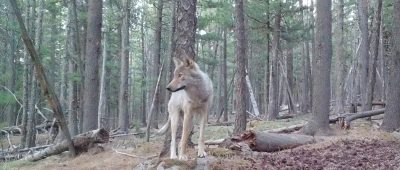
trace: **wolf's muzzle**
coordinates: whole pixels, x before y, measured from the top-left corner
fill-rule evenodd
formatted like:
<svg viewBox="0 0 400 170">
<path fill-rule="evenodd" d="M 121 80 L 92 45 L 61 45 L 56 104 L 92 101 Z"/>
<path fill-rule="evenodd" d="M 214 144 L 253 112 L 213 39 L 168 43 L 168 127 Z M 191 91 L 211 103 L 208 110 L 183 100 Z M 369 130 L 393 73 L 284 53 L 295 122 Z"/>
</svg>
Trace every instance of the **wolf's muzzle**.
<svg viewBox="0 0 400 170">
<path fill-rule="evenodd" d="M 183 86 L 179 88 L 175 90 L 174 90 L 169 87 L 167 87 L 167 90 L 171 92 L 176 92 L 184 89 L 186 86 Z"/>
</svg>

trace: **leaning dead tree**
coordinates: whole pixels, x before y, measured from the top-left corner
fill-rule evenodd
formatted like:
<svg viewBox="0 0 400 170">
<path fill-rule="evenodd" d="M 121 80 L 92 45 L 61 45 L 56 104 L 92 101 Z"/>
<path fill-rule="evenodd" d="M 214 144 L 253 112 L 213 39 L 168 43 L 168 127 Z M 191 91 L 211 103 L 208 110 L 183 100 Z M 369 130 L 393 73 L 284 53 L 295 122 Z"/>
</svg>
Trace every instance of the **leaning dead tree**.
<svg viewBox="0 0 400 170">
<path fill-rule="evenodd" d="M 22 19 L 20 11 L 17 4 L 17 1 L 13 0 L 9 0 L 12 8 L 14 12 L 20 27 L 23 41 L 30 55 L 33 64 L 35 68 L 37 78 L 39 81 L 42 92 L 47 99 L 48 104 L 50 105 L 53 110 L 55 118 L 59 120 L 61 129 L 66 139 L 66 143 L 68 144 L 69 150 L 72 156 L 76 156 L 74 145 L 67 127 L 66 121 L 63 114 L 60 103 L 56 95 L 47 78 L 42 65 L 39 58 L 32 41 L 28 34 L 25 26 Z"/>
<path fill-rule="evenodd" d="M 342 128 L 349 129 L 351 121 L 362 118 L 364 118 L 379 115 L 384 113 L 386 109 L 384 108 L 382 109 L 371 110 L 369 111 L 361 112 L 354 114 L 348 116 L 343 119 L 343 121 L 340 121 L 340 125 Z"/>
</svg>

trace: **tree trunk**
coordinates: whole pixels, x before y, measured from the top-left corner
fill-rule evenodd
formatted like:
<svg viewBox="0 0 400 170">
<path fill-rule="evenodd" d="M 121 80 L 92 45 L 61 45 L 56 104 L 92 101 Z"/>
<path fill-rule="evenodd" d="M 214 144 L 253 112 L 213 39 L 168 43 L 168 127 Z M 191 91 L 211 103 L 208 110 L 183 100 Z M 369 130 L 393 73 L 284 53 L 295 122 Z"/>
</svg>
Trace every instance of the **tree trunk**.
<svg viewBox="0 0 400 170">
<path fill-rule="evenodd" d="M 142 98 L 141 117 L 141 123 L 144 127 L 146 124 L 146 105 L 147 101 L 146 94 L 147 89 L 146 82 L 147 73 L 146 75 L 147 70 L 146 65 L 146 59 L 145 46 L 145 42 L 144 23 L 145 13 L 146 12 L 142 11 L 141 24 L 141 29 L 140 27 L 141 33 L 141 38 L 142 64 L 142 79 L 141 83 L 142 91 Z"/>
<path fill-rule="evenodd" d="M 68 124 L 70 132 L 72 136 L 78 134 L 78 121 L 77 117 L 78 107 L 78 82 L 71 75 L 78 73 L 77 62 L 80 56 L 79 49 L 79 35 L 76 6 L 76 0 L 69 0 L 68 3 L 68 28 L 68 37 L 67 52 L 69 62 L 68 67 L 70 78 L 69 76 L 68 91 L 68 101 L 69 101 L 68 105 L 69 115 L 68 120 L 69 118 Z"/>
<path fill-rule="evenodd" d="M 154 67 L 152 67 L 152 77 L 154 78 L 158 77 L 161 63 L 161 46 L 162 34 L 161 36 L 162 30 L 162 18 L 163 4 L 163 0 L 158 0 L 157 5 L 157 19 L 155 33 L 155 46 L 154 50 L 153 63 Z M 159 127 L 158 126 L 158 119 L 160 112 L 160 105 L 161 101 L 160 94 L 160 89 L 159 87 L 157 92 L 152 93 L 152 96 L 154 96 L 154 109 L 153 107 L 154 116 L 151 118 L 153 123 L 152 126 L 155 128 Z M 153 89 L 155 89 L 156 85 L 156 79 L 153 79 Z"/>
<path fill-rule="evenodd" d="M 372 33 L 371 46 L 371 53 L 372 57 L 369 61 L 368 78 L 366 88 L 366 96 L 364 99 L 364 111 L 367 110 L 372 110 L 372 105 L 373 97 L 375 89 L 376 77 L 376 71 L 378 59 L 379 46 L 380 40 L 380 32 L 381 18 L 382 0 L 378 0 L 377 2 L 377 6 Z"/>
<path fill-rule="evenodd" d="M 24 54 L 24 62 L 23 91 L 23 106 L 22 123 L 21 121 L 22 126 L 21 130 L 22 132 L 21 143 L 22 147 L 26 147 L 25 146 L 27 131 L 27 123 L 29 108 L 29 104 L 31 80 L 29 79 L 31 78 L 30 73 L 32 73 L 31 67 L 31 63 L 29 61 L 29 53 L 27 49 L 25 47 L 26 51 Z M 31 15 L 31 11 L 33 10 L 31 6 L 32 5 L 30 0 L 27 1 L 25 23 L 29 26 L 30 26 L 32 22 L 30 21 L 33 19 L 30 19 Z M 27 28 L 32 28 L 27 30 L 27 34 L 31 34 L 29 33 L 34 31 L 31 30 L 35 27 L 29 27 Z"/>
<path fill-rule="evenodd" d="M 228 122 L 228 96 L 227 77 L 227 33 L 227 29 L 226 27 L 223 31 L 223 45 L 221 58 L 222 58 L 220 62 L 221 62 L 220 67 L 220 76 L 221 74 L 220 81 L 220 90 L 221 94 L 219 108 L 219 115 L 217 121 L 218 123 L 220 119 L 223 114 L 223 122 Z"/>
<path fill-rule="evenodd" d="M 287 92 L 288 105 L 289 109 L 289 114 L 293 114 L 296 113 L 296 102 L 294 101 L 294 97 L 295 87 L 294 83 L 293 60 L 293 44 L 290 42 L 288 42 L 288 48 L 286 60 L 286 70 Z"/>
<path fill-rule="evenodd" d="M 69 150 L 72 156 L 75 156 L 75 149 L 74 149 L 70 134 L 67 128 L 66 121 L 63 114 L 60 103 L 53 89 L 49 84 L 48 80 L 45 74 L 44 70 L 37 53 L 31 40 L 24 24 L 16 1 L 10 0 L 10 3 L 12 7 L 19 24 L 21 31 L 23 40 L 26 47 L 30 55 L 32 63 L 33 63 L 36 69 L 36 74 L 39 81 L 42 92 L 46 97 L 49 104 L 53 110 L 55 118 L 60 121 L 60 125 L 63 132 L 66 138 L 68 144 Z"/>
<path fill-rule="evenodd" d="M 359 26 L 361 33 L 361 39 L 359 52 L 358 57 L 359 55 L 360 65 L 360 80 L 361 100 L 365 102 L 367 95 L 367 87 L 368 77 L 369 49 L 369 42 L 368 21 L 368 0 L 358 0 L 358 5 L 357 3 L 358 10 L 359 22 Z M 362 110 L 365 111 L 369 109 L 364 106 L 362 106 Z"/>
<path fill-rule="evenodd" d="M 270 66 L 270 74 L 269 95 L 268 112 L 267 119 L 270 120 L 275 120 L 279 113 L 279 81 L 278 64 L 278 60 L 280 48 L 280 34 L 281 12 L 282 5 L 280 2 L 277 10 L 275 14 L 275 18 L 273 27 L 272 54 Z"/>
<path fill-rule="evenodd" d="M 394 4 L 393 23 L 393 50 L 392 55 L 389 56 L 387 64 L 388 74 L 387 97 L 386 112 L 382 124 L 382 129 L 388 131 L 393 131 L 400 128 L 400 85 L 399 87 L 400 81 L 400 66 L 399 68 L 400 60 L 400 0 L 396 0 Z"/>
<path fill-rule="evenodd" d="M 336 71 L 337 75 L 336 86 L 336 93 L 335 112 L 338 113 L 343 113 L 344 111 L 345 99 L 345 91 L 344 87 L 345 83 L 345 76 L 346 60 L 344 44 L 344 0 L 339 0 L 338 10 L 339 9 L 337 32 L 338 36 L 336 55 L 337 59 Z"/>
<path fill-rule="evenodd" d="M 310 135 L 320 134 L 325 135 L 329 132 L 329 118 L 330 96 L 330 73 L 332 54 L 332 25 L 331 0 L 321 0 L 317 2 L 316 40 L 316 45 L 317 49 L 316 54 L 313 59 L 313 65 L 312 74 L 314 75 L 312 86 L 313 84 L 312 97 L 313 102 L 312 107 L 312 116 L 313 116 L 304 129 L 304 133 Z"/>
<path fill-rule="evenodd" d="M 247 73 L 247 69 L 246 72 L 246 74 L 245 79 L 247 87 L 249 92 L 250 98 L 251 103 L 253 107 L 254 115 L 258 117 L 260 115 L 256 99 L 254 93 L 252 89 L 252 86 L 250 81 L 249 76 Z"/>
<path fill-rule="evenodd" d="M 8 81 L 8 86 L 11 92 L 14 93 L 15 93 L 16 87 L 16 81 L 17 77 L 16 73 L 17 73 L 15 60 L 17 59 L 16 53 L 17 47 L 16 48 L 17 43 L 15 33 L 15 31 L 12 31 L 11 35 L 10 53 L 9 64 L 11 73 L 10 77 Z M 7 112 L 7 118 L 8 126 L 12 126 L 16 125 L 16 115 L 17 115 L 15 111 L 16 107 L 16 104 L 10 104 L 10 105 Z"/>
<path fill-rule="evenodd" d="M 97 129 L 98 113 L 99 87 L 99 65 L 98 61 L 100 56 L 101 36 L 102 14 L 102 1 L 93 0 L 89 0 L 88 14 L 87 35 L 86 51 L 85 68 L 85 77 L 83 95 L 84 93 L 84 100 L 83 133 L 91 130 Z"/>
<path fill-rule="evenodd" d="M 109 129 L 108 126 L 108 118 L 106 115 L 107 100 L 106 76 L 107 70 L 106 72 L 106 67 L 107 59 L 109 54 L 108 43 L 108 34 L 110 33 L 104 33 L 103 52 L 102 63 L 101 68 L 100 87 L 99 101 L 98 112 L 98 128 L 102 128 Z"/>
<path fill-rule="evenodd" d="M 235 0 L 235 34 L 236 44 L 235 48 L 236 58 L 236 65 L 237 73 L 235 79 L 235 85 L 236 107 L 235 106 L 236 114 L 236 118 L 234 126 L 233 134 L 238 134 L 245 130 L 246 130 L 247 117 L 246 108 L 246 78 L 245 80 L 246 74 L 246 57 L 247 43 L 245 26 L 244 11 L 244 0 Z"/>
<path fill-rule="evenodd" d="M 36 81 L 36 76 L 32 76 L 31 93 L 30 99 L 29 110 L 27 117 L 27 133 L 26 142 L 25 146 L 29 148 L 29 147 L 33 147 L 35 146 L 36 136 L 36 131 L 35 127 L 36 123 L 36 109 L 35 107 L 39 100 L 38 90 L 37 79 Z M 38 53 L 39 61 L 41 57 L 41 55 L 40 50 L 41 52 L 42 34 L 42 24 L 43 16 L 44 4 L 43 0 L 39 0 L 39 12 L 37 17 L 35 26 L 36 30 L 35 35 L 35 48 Z M 33 68 L 33 72 L 36 72 L 36 68 Z"/>
<path fill-rule="evenodd" d="M 120 80 L 118 110 L 119 115 L 118 120 L 119 130 L 123 132 L 123 133 L 127 133 L 128 131 L 129 126 L 128 117 L 128 98 L 129 94 L 128 93 L 129 89 L 128 85 L 129 65 L 129 25 L 130 5 L 131 1 L 129 0 L 124 0 L 123 3 L 123 9 L 124 13 L 123 18 L 121 31 L 122 35 L 122 44 L 120 64 Z"/>
<path fill-rule="evenodd" d="M 270 62 L 271 58 L 270 51 L 271 53 L 270 42 L 270 32 L 269 30 L 266 34 L 266 42 L 267 40 L 266 47 L 267 51 L 266 52 L 265 68 L 264 79 L 264 86 L 263 88 L 264 92 L 263 105 L 264 111 L 261 113 L 263 114 L 267 114 L 269 108 L 268 107 L 269 103 L 269 99 L 270 77 Z M 267 10 L 268 12 L 266 17 L 267 21 L 267 26 L 269 29 L 270 25 L 270 14 L 269 9 L 270 11 L 269 4 L 269 0 L 266 0 L 267 8 L 266 12 Z"/>
</svg>

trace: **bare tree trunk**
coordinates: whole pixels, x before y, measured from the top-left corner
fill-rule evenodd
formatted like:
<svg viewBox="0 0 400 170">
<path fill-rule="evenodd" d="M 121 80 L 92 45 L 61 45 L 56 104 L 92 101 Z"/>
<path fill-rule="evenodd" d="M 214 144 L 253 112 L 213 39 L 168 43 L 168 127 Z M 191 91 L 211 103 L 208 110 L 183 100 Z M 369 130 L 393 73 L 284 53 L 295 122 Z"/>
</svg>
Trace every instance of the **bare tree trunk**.
<svg viewBox="0 0 400 170">
<path fill-rule="evenodd" d="M 16 38 L 15 31 L 12 31 L 10 41 L 11 39 L 10 46 L 10 55 L 9 64 L 11 73 L 10 77 L 8 81 L 8 88 L 9 88 L 11 92 L 15 93 L 16 85 L 16 78 L 17 80 L 16 73 L 16 65 L 15 60 L 17 59 L 15 54 L 17 49 L 16 46 Z M 17 115 L 15 111 L 16 107 L 16 105 L 15 104 L 11 104 L 8 109 L 7 114 L 7 118 L 8 126 L 12 126 L 16 125 L 16 117 Z"/>
<path fill-rule="evenodd" d="M 227 30 L 225 27 L 223 35 L 223 52 L 221 66 L 221 73 L 222 77 L 220 78 L 221 80 L 221 84 L 220 86 L 222 93 L 220 101 L 223 103 L 220 103 L 220 109 L 219 111 L 221 115 L 223 112 L 223 121 L 226 122 L 228 121 L 228 100 L 227 74 Z"/>
<path fill-rule="evenodd" d="M 99 89 L 99 65 L 98 61 L 100 56 L 101 36 L 102 16 L 102 1 L 93 0 L 89 0 L 88 14 L 87 35 L 86 51 L 85 68 L 85 72 L 84 91 L 83 89 L 84 96 L 84 100 L 83 133 L 91 130 L 97 129 L 98 111 Z"/>
<path fill-rule="evenodd" d="M 359 53 L 358 55 L 360 60 L 360 80 L 361 100 L 364 102 L 367 96 L 366 94 L 368 78 L 368 74 L 369 52 L 369 42 L 368 21 L 368 0 L 358 0 L 358 3 L 357 8 L 358 6 L 359 25 L 361 33 L 361 39 Z M 361 110 L 366 111 L 367 109 L 364 103 Z"/>
<path fill-rule="evenodd" d="M 144 23 L 145 13 L 146 12 L 142 11 L 141 24 L 141 38 L 142 64 L 142 80 L 141 84 L 142 92 L 142 98 L 141 117 L 141 123 L 142 125 L 146 125 L 146 105 L 147 101 L 146 94 L 147 88 L 146 84 L 146 80 L 147 74 L 146 75 L 147 70 L 146 65 L 146 59 L 145 46 L 145 42 Z"/>
<path fill-rule="evenodd" d="M 345 91 L 344 87 L 345 83 L 345 77 L 346 59 L 344 51 L 345 50 L 344 45 L 344 0 L 339 0 L 339 6 L 338 4 L 339 14 L 337 30 L 338 38 L 336 54 L 337 60 L 336 71 L 337 75 L 336 86 L 336 93 L 335 112 L 338 113 L 343 113 L 344 111 L 345 97 Z"/>
<path fill-rule="evenodd" d="M 101 68 L 100 93 L 99 97 L 98 116 L 98 128 L 102 128 L 109 129 L 108 127 L 108 123 L 107 122 L 108 116 L 106 116 L 107 99 L 106 84 L 106 64 L 108 56 L 108 50 L 109 52 L 108 45 L 108 33 L 104 33 L 103 52 L 102 63 Z"/>
<path fill-rule="evenodd" d="M 288 46 L 286 61 L 286 74 L 287 87 L 286 91 L 287 95 L 288 103 L 289 113 L 292 114 L 296 113 L 296 103 L 294 100 L 294 91 L 295 93 L 294 86 L 295 88 L 294 84 L 293 60 L 293 44 L 290 42 L 288 42 Z"/>
<path fill-rule="evenodd" d="M 378 0 L 377 2 L 377 6 L 372 33 L 371 46 L 371 51 L 372 57 L 369 61 L 368 78 L 367 84 L 366 87 L 366 98 L 364 98 L 364 111 L 371 110 L 372 110 L 372 105 L 373 97 L 375 89 L 376 77 L 376 71 L 378 59 L 379 45 L 380 41 L 379 37 L 380 37 L 381 14 L 382 4 L 382 0 Z"/>
<path fill-rule="evenodd" d="M 275 14 L 275 18 L 273 27 L 274 29 L 273 33 L 272 48 L 272 54 L 270 72 L 269 96 L 268 110 L 268 114 L 267 116 L 268 120 L 274 120 L 278 116 L 279 110 L 279 79 L 278 66 L 278 62 L 280 43 L 280 34 L 281 12 L 282 5 L 283 4 L 279 3 L 279 6 Z"/>
<path fill-rule="evenodd" d="M 264 110 L 262 113 L 262 114 L 266 114 L 269 108 L 268 109 L 269 101 L 269 96 L 270 90 L 269 92 L 270 84 L 270 62 L 271 58 L 270 51 L 271 53 L 270 42 L 270 32 L 267 32 L 266 37 L 267 41 L 266 46 L 267 51 L 266 52 L 265 68 L 264 79 L 264 88 L 263 86 L 264 94 L 263 104 L 264 106 Z M 269 29 L 270 25 L 270 16 L 269 9 L 270 11 L 269 4 L 269 0 L 266 0 L 267 6 L 267 10 L 265 11 L 268 11 L 267 16 L 267 26 Z"/>
<path fill-rule="evenodd" d="M 237 73 L 235 79 L 235 85 L 236 105 L 236 118 L 234 126 L 233 134 L 238 134 L 246 130 L 247 119 L 246 106 L 246 79 L 245 81 L 246 73 L 246 63 L 247 55 L 246 57 L 247 43 L 245 26 L 244 11 L 244 0 L 235 0 L 235 31 L 236 45 L 235 49 L 236 57 L 236 65 Z"/>
<path fill-rule="evenodd" d="M 162 18 L 163 4 L 163 0 L 158 0 L 157 5 L 157 20 L 155 34 L 155 44 L 153 62 L 154 67 L 152 67 L 152 72 L 153 78 L 158 77 L 161 63 L 161 42 L 162 34 L 161 36 L 162 30 Z M 160 112 L 160 105 L 161 101 L 160 94 L 160 87 L 157 92 L 152 93 L 155 98 L 154 103 L 154 109 L 153 107 L 154 116 L 151 118 L 153 123 L 152 126 L 155 128 L 159 127 L 158 126 L 158 119 Z M 156 85 L 156 81 L 153 81 L 153 89 L 154 89 Z"/>
<path fill-rule="evenodd" d="M 398 64 L 400 63 L 400 0 L 396 0 L 394 3 L 393 26 L 393 50 L 392 55 L 389 56 L 387 64 L 388 66 L 388 82 L 387 93 L 386 108 L 386 112 L 382 124 L 382 129 L 388 131 L 393 131 L 400 128 L 400 85 L 399 87 L 400 81 L 400 68 Z"/>
<path fill-rule="evenodd" d="M 129 124 L 128 119 L 128 98 L 129 94 L 128 93 L 129 89 L 128 85 L 129 63 L 129 19 L 130 11 L 129 13 L 130 8 L 129 8 L 131 0 L 124 0 L 123 3 L 123 9 L 124 13 L 123 18 L 121 32 L 122 30 L 122 44 L 120 66 L 121 67 L 120 76 L 119 98 L 118 107 L 119 118 L 118 120 L 119 130 L 123 132 L 123 133 L 127 133 Z"/>
<path fill-rule="evenodd" d="M 36 109 L 35 107 L 39 100 L 37 80 L 36 81 L 36 76 L 32 76 L 31 98 L 30 101 L 29 107 L 30 112 L 28 112 L 27 127 L 27 135 L 26 142 L 25 146 L 29 148 L 29 147 L 33 147 L 35 146 L 36 134 L 36 128 L 35 130 L 36 122 Z M 39 61 L 40 59 L 41 53 L 40 55 L 42 39 L 42 24 L 43 16 L 44 4 L 43 0 L 39 0 L 39 12 L 37 17 L 35 26 L 36 30 L 35 35 L 35 48 L 38 53 Z M 36 68 L 33 68 L 33 72 L 36 72 Z"/>
<path fill-rule="evenodd" d="M 25 147 L 27 132 L 27 122 L 29 109 L 29 105 L 30 87 L 31 86 L 30 73 L 32 72 L 31 68 L 31 64 L 29 61 L 28 51 L 27 49 L 24 55 L 24 62 L 25 60 L 24 67 L 24 72 L 23 81 L 24 79 L 23 88 L 23 111 L 22 120 L 21 124 L 22 124 L 21 130 L 22 132 L 21 143 L 22 147 Z M 32 9 L 31 8 L 31 1 L 29 0 L 27 1 L 25 22 L 28 26 L 31 25 L 31 20 L 29 20 L 30 18 Z M 31 30 L 27 30 L 27 31 L 32 32 Z M 33 26 L 29 28 L 33 29 Z"/>
<path fill-rule="evenodd" d="M 330 73 L 332 54 L 332 21 L 331 4 L 331 0 L 321 0 L 317 2 L 316 41 L 316 45 L 317 49 L 316 54 L 313 59 L 313 67 L 312 71 L 314 77 L 313 82 L 312 101 L 313 99 L 312 112 L 312 118 L 304 128 L 303 130 L 305 134 L 311 135 L 320 134 L 326 135 L 329 131 L 329 117 L 330 95 Z"/>
</svg>

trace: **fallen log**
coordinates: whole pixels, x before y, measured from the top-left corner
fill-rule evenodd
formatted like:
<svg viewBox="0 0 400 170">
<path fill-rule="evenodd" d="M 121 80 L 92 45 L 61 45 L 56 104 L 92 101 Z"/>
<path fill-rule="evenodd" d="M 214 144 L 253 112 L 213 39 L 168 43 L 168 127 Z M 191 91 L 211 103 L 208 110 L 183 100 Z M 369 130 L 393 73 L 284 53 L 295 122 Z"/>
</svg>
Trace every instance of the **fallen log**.
<svg viewBox="0 0 400 170">
<path fill-rule="evenodd" d="M 92 144 L 99 143 L 104 143 L 108 142 L 109 138 L 109 136 L 108 132 L 104 129 L 98 129 L 96 130 L 91 131 L 81 134 L 77 135 L 72 139 L 76 150 L 78 153 L 81 152 L 87 151 Z M 59 154 L 63 152 L 68 150 L 68 144 L 66 140 L 64 140 L 61 142 L 53 145 L 43 150 L 27 156 L 23 159 L 30 161 L 35 161 L 40 160 L 53 155 Z"/>
<path fill-rule="evenodd" d="M 381 109 L 371 110 L 369 111 L 361 112 L 348 116 L 344 118 L 344 121 L 341 127 L 345 129 L 349 129 L 350 127 L 350 125 L 351 121 L 361 118 L 369 117 L 379 115 L 384 113 L 385 112 L 385 108 Z"/>
<path fill-rule="evenodd" d="M 294 125 L 287 127 L 280 128 L 268 130 L 264 132 L 275 133 L 289 133 L 300 130 L 305 124 L 306 123 L 302 123 L 300 124 Z"/>
<path fill-rule="evenodd" d="M 294 116 L 289 114 L 285 114 L 285 115 L 278 116 L 276 119 L 278 120 L 285 119 L 289 119 L 294 117 Z"/>
<path fill-rule="evenodd" d="M 294 148 L 299 146 L 307 144 L 314 143 L 315 141 L 314 137 L 305 135 L 293 134 L 280 134 L 264 132 L 246 131 L 239 135 L 239 136 L 228 139 L 221 143 L 220 146 L 234 150 L 242 150 L 239 148 L 243 143 L 247 145 L 252 151 L 263 152 L 273 152 L 288 149 Z"/>
</svg>

